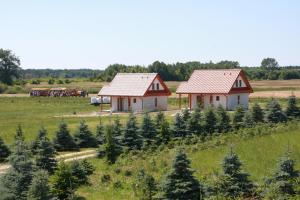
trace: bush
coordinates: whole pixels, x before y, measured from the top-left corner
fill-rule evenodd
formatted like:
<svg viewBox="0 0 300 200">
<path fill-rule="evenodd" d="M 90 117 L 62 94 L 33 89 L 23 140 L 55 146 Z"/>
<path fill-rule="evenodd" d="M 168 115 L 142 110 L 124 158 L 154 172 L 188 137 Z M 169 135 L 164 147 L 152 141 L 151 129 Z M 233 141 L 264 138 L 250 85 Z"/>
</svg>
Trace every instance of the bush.
<svg viewBox="0 0 300 200">
<path fill-rule="evenodd" d="M 9 87 L 5 84 L 0 83 L 0 94 L 5 92 L 8 88 Z"/>
<path fill-rule="evenodd" d="M 68 79 L 66 79 L 65 82 L 65 84 L 70 84 L 72 82 Z"/>
<path fill-rule="evenodd" d="M 38 80 L 33 80 L 32 79 L 31 84 L 35 84 L 36 85 L 40 84 L 41 81 L 37 79 Z"/>
<path fill-rule="evenodd" d="M 48 80 L 48 84 L 51 85 L 55 83 L 55 80 L 51 78 L 51 79 Z"/>
<path fill-rule="evenodd" d="M 104 183 L 109 183 L 111 180 L 111 176 L 108 174 L 104 174 L 101 178 L 101 182 Z"/>
<path fill-rule="evenodd" d="M 58 84 L 63 84 L 65 83 L 61 80 L 58 80 Z"/>
</svg>

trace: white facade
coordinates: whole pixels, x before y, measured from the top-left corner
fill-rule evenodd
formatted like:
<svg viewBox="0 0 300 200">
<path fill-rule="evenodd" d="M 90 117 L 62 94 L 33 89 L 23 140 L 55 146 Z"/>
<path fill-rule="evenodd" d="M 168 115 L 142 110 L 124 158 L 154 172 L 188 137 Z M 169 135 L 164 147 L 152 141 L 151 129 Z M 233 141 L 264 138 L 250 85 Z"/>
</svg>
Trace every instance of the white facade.
<svg viewBox="0 0 300 200">
<path fill-rule="evenodd" d="M 167 110 L 167 96 L 149 96 L 147 97 L 112 97 L 111 100 L 111 112 L 126 111 L 138 112 L 145 111 L 163 110 Z"/>
<path fill-rule="evenodd" d="M 208 106 L 217 107 L 220 105 L 225 109 L 228 110 L 235 110 L 236 107 L 240 105 L 241 106 L 245 109 L 248 109 L 249 94 L 247 93 L 239 93 L 237 94 L 230 94 L 226 95 L 220 94 L 221 95 L 217 94 L 208 95 L 210 94 L 205 95 L 197 94 L 191 94 L 191 109 L 194 109 L 200 103 L 205 108 L 210 107 Z"/>
</svg>

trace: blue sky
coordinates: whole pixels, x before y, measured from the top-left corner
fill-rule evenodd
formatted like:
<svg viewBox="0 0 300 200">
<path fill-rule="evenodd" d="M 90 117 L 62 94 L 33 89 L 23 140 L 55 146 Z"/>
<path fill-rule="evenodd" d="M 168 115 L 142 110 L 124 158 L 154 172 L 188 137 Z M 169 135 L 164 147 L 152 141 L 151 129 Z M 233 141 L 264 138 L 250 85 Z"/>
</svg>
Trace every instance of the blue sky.
<svg viewBox="0 0 300 200">
<path fill-rule="evenodd" d="M 300 1 L 264 0 L 223 0 L 193 0 L 106 0 L 0 0 L 1 11 L 0 16 L 1 21 L 0 30 L 0 48 L 11 49 L 20 57 L 23 68 L 93 68 L 104 69 L 107 65 L 115 63 L 147 65 L 157 60 L 169 63 L 190 61 L 215 62 L 222 60 L 230 60 L 239 61 L 241 65 L 258 66 L 264 57 L 275 57 L 281 65 L 300 65 Z"/>
</svg>

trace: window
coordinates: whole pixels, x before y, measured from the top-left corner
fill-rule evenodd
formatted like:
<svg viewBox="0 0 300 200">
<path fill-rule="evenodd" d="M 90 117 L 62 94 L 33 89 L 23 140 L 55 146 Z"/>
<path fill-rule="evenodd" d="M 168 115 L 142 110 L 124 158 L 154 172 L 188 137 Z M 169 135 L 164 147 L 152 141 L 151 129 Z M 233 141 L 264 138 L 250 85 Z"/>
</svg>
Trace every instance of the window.
<svg viewBox="0 0 300 200">
<path fill-rule="evenodd" d="M 239 80 L 239 87 L 242 87 L 242 80 Z"/>
<path fill-rule="evenodd" d="M 157 107 L 158 102 L 156 97 L 155 99 L 155 107 Z"/>
<path fill-rule="evenodd" d="M 237 96 L 238 100 L 237 98 L 238 102 L 238 106 L 240 103 L 240 95 Z"/>
<path fill-rule="evenodd" d="M 216 96 L 216 101 L 219 101 L 220 100 L 220 96 Z"/>
<path fill-rule="evenodd" d="M 238 80 L 235 81 L 235 86 L 238 87 Z"/>
<path fill-rule="evenodd" d="M 136 103 L 136 98 L 134 98 L 133 101 L 133 103 Z"/>
<path fill-rule="evenodd" d="M 159 90 L 159 83 L 157 83 L 156 86 L 157 90 Z"/>
<path fill-rule="evenodd" d="M 152 85 L 152 90 L 155 90 L 155 86 L 153 82 Z"/>
</svg>

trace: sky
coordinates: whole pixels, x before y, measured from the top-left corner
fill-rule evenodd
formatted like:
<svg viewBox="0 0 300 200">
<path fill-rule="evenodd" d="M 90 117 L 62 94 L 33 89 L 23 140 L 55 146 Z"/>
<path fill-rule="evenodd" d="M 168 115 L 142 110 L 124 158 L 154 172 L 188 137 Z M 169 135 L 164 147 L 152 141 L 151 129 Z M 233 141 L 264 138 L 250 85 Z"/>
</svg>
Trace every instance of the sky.
<svg viewBox="0 0 300 200">
<path fill-rule="evenodd" d="M 249 1 L 243 0 L 105 0 L 0 0 L 0 48 L 12 50 L 20 59 L 22 68 L 66 68 L 73 69 L 84 68 L 103 69 L 110 64 L 117 63 L 131 65 L 148 65 L 157 60 L 169 63 L 192 61 L 209 62 L 218 62 L 222 60 L 238 61 L 242 66 L 259 66 L 262 59 L 266 57 L 274 57 L 282 65 L 300 65 L 300 0 L 253 0 Z"/>
</svg>

